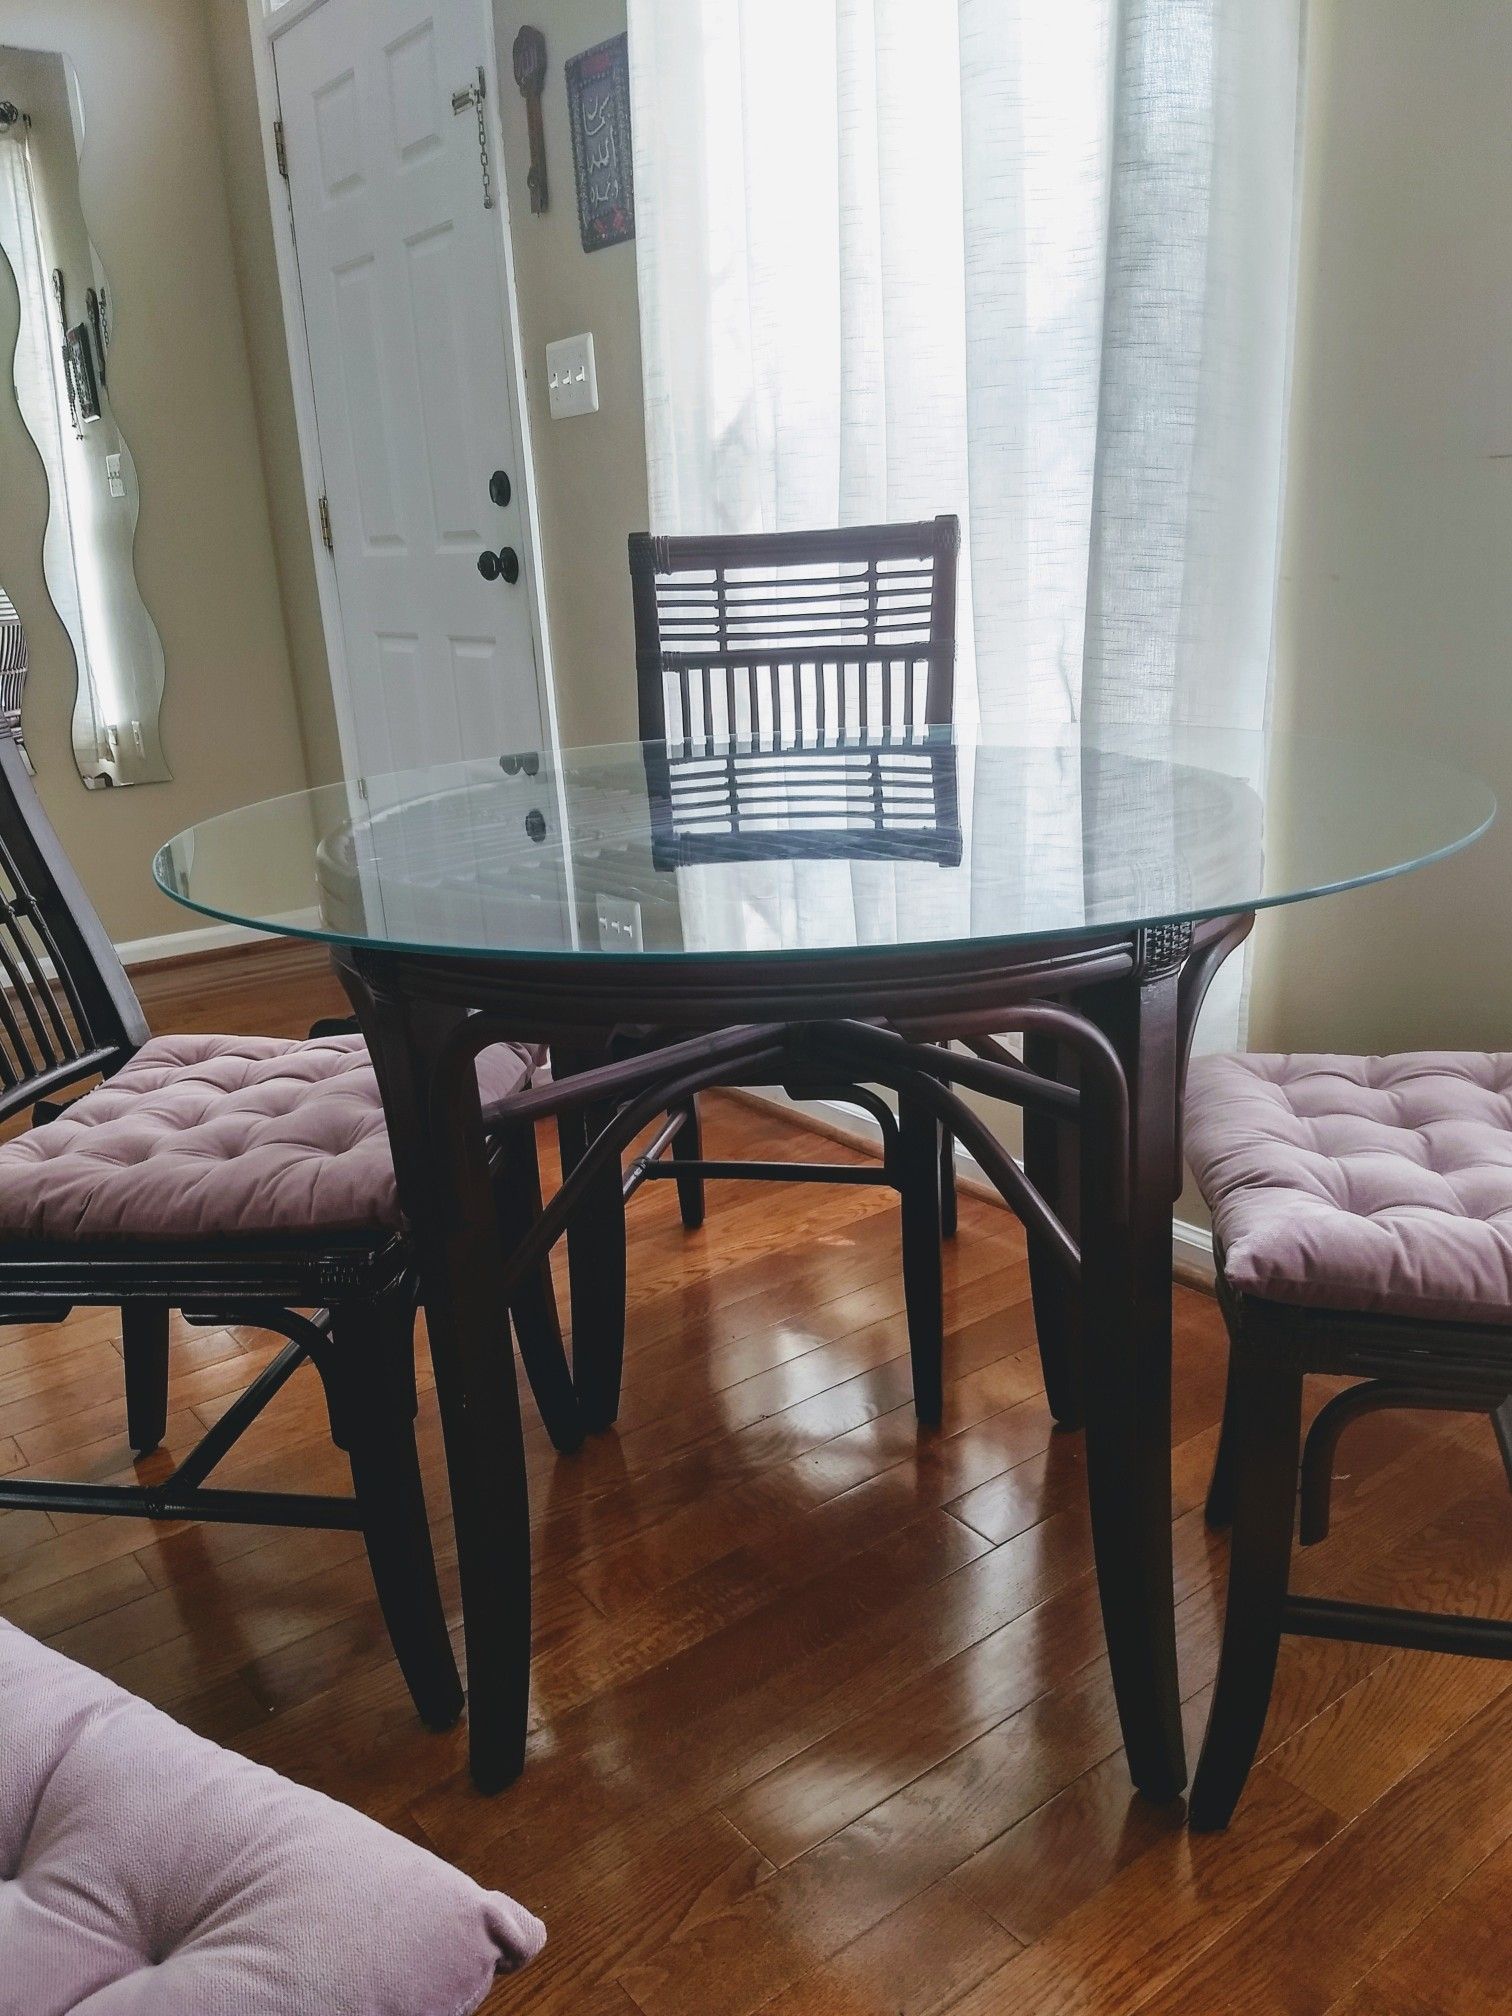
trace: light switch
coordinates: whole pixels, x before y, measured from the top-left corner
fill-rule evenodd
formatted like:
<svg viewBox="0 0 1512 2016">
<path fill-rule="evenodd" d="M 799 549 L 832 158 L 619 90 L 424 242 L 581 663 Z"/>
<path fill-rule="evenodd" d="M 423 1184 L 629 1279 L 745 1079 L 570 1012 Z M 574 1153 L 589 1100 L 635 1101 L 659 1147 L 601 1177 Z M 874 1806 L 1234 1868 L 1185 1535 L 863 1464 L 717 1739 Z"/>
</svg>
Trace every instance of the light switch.
<svg viewBox="0 0 1512 2016">
<path fill-rule="evenodd" d="M 550 414 L 555 419 L 595 413 L 599 408 L 593 336 L 588 333 L 555 341 L 546 346 Z"/>
<path fill-rule="evenodd" d="M 600 946 L 603 951 L 643 951 L 641 907 L 638 901 L 600 893 L 595 898 Z"/>
<path fill-rule="evenodd" d="M 126 493 L 120 452 L 108 454 L 105 458 L 105 466 L 109 495 L 118 498 L 124 498 Z"/>
</svg>

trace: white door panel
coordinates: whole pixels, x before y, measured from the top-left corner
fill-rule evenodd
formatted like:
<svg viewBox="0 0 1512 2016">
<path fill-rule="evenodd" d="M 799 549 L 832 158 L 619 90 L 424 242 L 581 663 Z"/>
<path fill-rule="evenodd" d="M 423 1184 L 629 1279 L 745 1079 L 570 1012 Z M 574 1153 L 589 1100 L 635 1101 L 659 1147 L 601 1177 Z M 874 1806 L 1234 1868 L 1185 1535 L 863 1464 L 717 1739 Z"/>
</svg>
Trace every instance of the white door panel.
<svg viewBox="0 0 1512 2016">
<path fill-rule="evenodd" d="M 453 113 L 452 94 L 475 83 L 482 46 L 475 10 L 457 0 L 327 0 L 274 43 L 299 271 L 360 762 L 367 773 L 541 745 L 544 720 L 527 585 L 479 574 L 479 554 L 522 547 L 524 494 L 513 399 L 514 375 L 502 285 L 499 210 L 484 210 L 476 108 Z M 488 493 L 493 471 L 504 470 L 514 493 L 503 508 Z"/>
</svg>

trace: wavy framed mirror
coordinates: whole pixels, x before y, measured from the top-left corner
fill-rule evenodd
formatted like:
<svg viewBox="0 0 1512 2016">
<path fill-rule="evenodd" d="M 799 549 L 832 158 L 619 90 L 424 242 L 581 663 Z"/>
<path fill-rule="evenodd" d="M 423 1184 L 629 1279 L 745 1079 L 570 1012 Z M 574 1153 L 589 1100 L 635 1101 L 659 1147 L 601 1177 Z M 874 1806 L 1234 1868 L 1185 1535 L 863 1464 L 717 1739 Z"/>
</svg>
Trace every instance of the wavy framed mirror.
<svg viewBox="0 0 1512 2016">
<path fill-rule="evenodd" d="M 168 780 L 158 725 L 166 670 L 161 639 L 137 585 L 132 559 L 140 498 L 134 461 L 114 416 L 110 389 L 114 299 L 83 216 L 79 168 L 86 137 L 85 111 L 73 66 L 64 54 L 0 45 L 0 356 L 11 355 L 10 393 L 46 476 L 48 507 L 43 542 L 43 572 L 54 609 L 73 648 L 77 678 L 72 730 L 74 758 L 86 787 L 101 788 Z M 12 612 L 12 651 L 25 678 L 25 609 Z"/>
</svg>

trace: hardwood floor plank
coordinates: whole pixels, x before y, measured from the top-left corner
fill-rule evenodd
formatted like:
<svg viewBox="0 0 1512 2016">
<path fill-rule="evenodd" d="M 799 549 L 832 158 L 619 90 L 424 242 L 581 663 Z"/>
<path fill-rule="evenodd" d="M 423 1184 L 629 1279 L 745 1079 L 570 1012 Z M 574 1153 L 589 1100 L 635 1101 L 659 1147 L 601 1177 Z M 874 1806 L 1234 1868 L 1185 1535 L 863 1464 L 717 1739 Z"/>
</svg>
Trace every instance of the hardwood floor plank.
<svg viewBox="0 0 1512 2016">
<path fill-rule="evenodd" d="M 1401 1942 L 1330 2012 L 1330 2016 L 1478 2016 L 1506 2005 L 1508 1986 L 1508 1926 L 1512 1921 L 1512 1845 L 1510 1841 L 1494 1851 L 1434 1908 L 1411 1940 Z"/>
<path fill-rule="evenodd" d="M 904 2008 L 913 2016 L 937 2016 L 980 1982 L 998 1972 L 1018 1950 L 1017 1942 L 985 1914 L 974 1910 L 942 1883 L 908 1902 L 762 2006 L 761 2016 L 882 2016 Z"/>
<path fill-rule="evenodd" d="M 1435 1751 L 1419 1770 L 1393 1787 L 1251 1911 L 1220 1946 L 1211 1946 L 1162 1991 L 1141 2006 L 1152 2016 L 1208 2016 L 1214 2009 L 1267 2007 L 1292 2016 L 1320 2016 L 1401 1942 L 1416 1935 L 1436 1905 L 1512 1835 L 1512 1778 L 1505 1766 L 1512 1735 L 1512 1694 L 1504 1691 Z"/>
<path fill-rule="evenodd" d="M 1195 1836 L 1172 1824 L 1086 1900 L 990 1979 L 952 2005 L 951 2016 L 995 2016 L 1006 2009 L 1033 2010 L 1036 2016 L 1104 2016 L 1104 2012 L 1140 2010 L 1166 1981 L 1189 1964 L 1194 1950 L 1222 1946 L 1231 1928 L 1298 1871 L 1305 1869 L 1339 1826 L 1338 1818 L 1283 1780 L 1269 1778 L 1263 1766 L 1255 1775 L 1248 1825 L 1231 1837 Z M 1257 1999 L 1250 2007 L 1275 2009 L 1275 2002 Z M 1204 2006 L 1210 2011 L 1241 2005 L 1216 2002 Z"/>
</svg>

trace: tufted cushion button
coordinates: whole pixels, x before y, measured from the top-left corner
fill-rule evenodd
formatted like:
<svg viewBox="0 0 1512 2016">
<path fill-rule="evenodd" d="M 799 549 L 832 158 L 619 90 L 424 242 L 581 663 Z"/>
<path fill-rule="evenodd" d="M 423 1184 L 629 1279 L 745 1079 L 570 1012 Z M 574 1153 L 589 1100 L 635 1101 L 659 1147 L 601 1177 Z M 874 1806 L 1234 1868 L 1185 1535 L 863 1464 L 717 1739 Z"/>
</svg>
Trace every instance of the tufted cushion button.
<svg viewBox="0 0 1512 2016">
<path fill-rule="evenodd" d="M 120 1072 L 47 1125 L 0 1146 L 0 1240 L 34 1243 L 190 1242 L 208 1239 L 389 1231 L 401 1223 L 397 1193 L 377 1079 L 361 1037 L 345 1036 L 301 1042 L 273 1038 L 178 1036 L 150 1040 Z M 526 1081 L 540 1053 L 524 1045 L 497 1045 L 481 1054 L 477 1068 L 484 1099 L 502 1098 Z"/>
<path fill-rule="evenodd" d="M 1186 1103 L 1185 1149 L 1224 1250 L 1225 1274 L 1235 1289 L 1264 1299 L 1440 1320 L 1497 1323 L 1512 1322 L 1512 1053 L 1419 1052 L 1383 1057 L 1268 1055 L 1202 1058 L 1192 1065 Z"/>
</svg>

